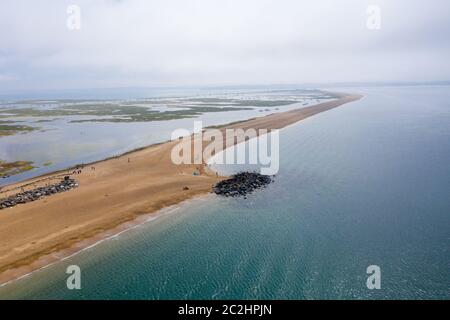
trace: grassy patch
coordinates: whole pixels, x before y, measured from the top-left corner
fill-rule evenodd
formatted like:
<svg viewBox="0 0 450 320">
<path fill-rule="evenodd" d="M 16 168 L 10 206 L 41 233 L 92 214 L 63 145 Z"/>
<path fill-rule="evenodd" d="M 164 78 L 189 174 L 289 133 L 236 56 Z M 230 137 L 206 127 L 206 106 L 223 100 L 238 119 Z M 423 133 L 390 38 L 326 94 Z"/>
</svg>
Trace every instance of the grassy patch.
<svg viewBox="0 0 450 320">
<path fill-rule="evenodd" d="M 102 119 L 90 119 L 74 120 L 70 122 L 137 122 L 160 121 L 187 118 L 195 117 L 205 113 L 250 110 L 254 107 L 266 107 L 281 106 L 295 103 L 297 101 L 287 100 L 252 100 L 232 99 L 210 98 L 194 98 L 190 99 L 183 99 L 183 104 L 176 100 L 168 101 L 168 110 L 163 112 L 151 109 L 150 105 L 155 102 L 149 101 L 144 101 L 118 103 L 102 103 L 68 104 L 52 109 L 39 109 L 31 107 L 0 109 L 0 116 L 29 117 L 54 117 L 77 116 L 110 117 Z M 171 107 L 180 107 L 184 110 L 170 110 Z M 46 122 L 49 120 L 39 120 L 35 122 Z M 161 101 L 158 101 L 156 105 L 161 105 Z"/>
<path fill-rule="evenodd" d="M 0 137 L 2 136 L 6 136 L 13 135 L 18 133 L 22 133 L 29 132 L 39 129 L 34 127 L 23 125 L 13 125 L 1 124 L 0 122 Z"/>
<path fill-rule="evenodd" d="M 39 103 L 39 101 L 27 101 L 22 104 L 18 103 L 10 104 L 9 107 L 0 109 L 0 119 L 11 117 L 46 117 L 51 118 L 73 116 L 82 116 L 86 119 L 73 119 L 69 122 L 77 123 L 86 122 L 145 122 L 170 120 L 197 117 L 205 113 L 250 110 L 256 107 L 270 108 L 289 105 L 304 101 L 304 99 L 328 99 L 334 97 L 334 93 L 323 92 L 316 90 L 288 90 L 279 92 L 280 96 L 272 96 L 271 99 L 249 97 L 245 98 L 234 97 L 192 97 L 170 98 L 155 98 L 123 101 L 113 100 L 107 101 L 63 100 L 44 102 L 48 104 L 60 104 L 52 108 L 41 109 L 26 105 L 29 103 Z M 16 126 L 16 130 L 12 127 L 0 129 L 0 135 L 13 134 L 20 131 L 29 131 L 35 128 L 24 126 Z M 162 111 L 152 109 L 152 106 L 157 107 L 165 106 L 168 110 Z M 48 122 L 53 120 L 42 119 L 34 122 Z M 271 93 L 278 93 L 278 91 L 271 91 Z M 173 108 L 183 108 L 179 110 Z"/>
<path fill-rule="evenodd" d="M 0 176 L 8 176 L 13 175 L 30 170 L 36 168 L 32 165 L 33 163 L 34 162 L 26 161 L 20 161 L 8 162 L 0 161 Z"/>
<path fill-rule="evenodd" d="M 180 110 L 161 112 L 139 107 L 130 106 L 126 108 L 127 113 L 122 113 L 119 111 L 109 115 L 114 115 L 114 118 L 96 119 L 73 120 L 72 123 L 93 122 L 140 122 L 161 121 L 196 117 L 204 113 L 219 112 L 246 110 L 251 110 L 251 108 L 220 107 L 211 107 L 207 106 L 197 107 L 190 107 L 185 110 Z"/>
</svg>

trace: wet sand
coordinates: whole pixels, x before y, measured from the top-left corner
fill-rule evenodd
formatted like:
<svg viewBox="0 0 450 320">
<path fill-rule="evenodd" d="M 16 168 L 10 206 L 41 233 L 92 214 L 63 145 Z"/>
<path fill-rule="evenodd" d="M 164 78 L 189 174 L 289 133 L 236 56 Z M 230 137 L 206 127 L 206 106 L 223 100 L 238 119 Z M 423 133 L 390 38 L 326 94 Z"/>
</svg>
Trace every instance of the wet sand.
<svg viewBox="0 0 450 320">
<path fill-rule="evenodd" d="M 179 141 L 171 141 L 165 143 L 154 145 L 116 157 L 85 165 L 81 174 L 70 175 L 80 183 L 78 188 L 0 211 L 0 284 L 18 278 L 53 262 L 58 261 L 97 242 L 143 221 L 153 214 L 157 214 L 161 209 L 176 205 L 184 201 L 210 192 L 212 186 L 223 178 L 210 171 L 206 164 L 176 165 L 171 161 L 171 150 Z M 280 129 L 314 115 L 353 101 L 360 99 L 360 95 L 342 95 L 339 99 L 308 107 L 248 120 L 219 127 L 222 132 L 226 129 Z M 4 187 L 0 195 L 0 199 L 21 191 L 21 188 L 33 188 L 57 181 L 72 170 L 57 172 Z"/>
</svg>

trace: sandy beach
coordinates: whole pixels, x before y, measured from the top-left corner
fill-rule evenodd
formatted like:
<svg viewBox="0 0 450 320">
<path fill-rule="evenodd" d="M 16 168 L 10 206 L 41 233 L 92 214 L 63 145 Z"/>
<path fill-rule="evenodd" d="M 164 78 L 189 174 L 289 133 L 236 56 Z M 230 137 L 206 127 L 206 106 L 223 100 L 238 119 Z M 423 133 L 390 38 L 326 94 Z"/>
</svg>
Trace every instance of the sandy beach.
<svg viewBox="0 0 450 320">
<path fill-rule="evenodd" d="M 142 217 L 156 213 L 161 209 L 176 205 L 186 200 L 209 193 L 213 185 L 223 179 L 210 170 L 206 164 L 176 165 L 171 161 L 171 150 L 179 141 L 171 141 L 130 152 L 126 154 L 91 164 L 85 164 L 81 174 L 70 175 L 78 181 L 79 187 L 72 190 L 0 211 L 0 284 L 10 281 L 70 255 L 100 240 L 126 229 L 135 222 L 142 222 Z M 219 127 L 220 130 L 231 129 L 280 129 L 314 115 L 359 99 L 360 95 L 342 95 L 339 99 L 303 108 L 252 119 Z M 4 187 L 0 195 L 0 199 L 19 192 L 21 188 L 30 189 L 60 180 L 64 176 L 74 170 L 70 170 L 57 172 Z M 199 171 L 199 175 L 192 174 Z"/>
</svg>

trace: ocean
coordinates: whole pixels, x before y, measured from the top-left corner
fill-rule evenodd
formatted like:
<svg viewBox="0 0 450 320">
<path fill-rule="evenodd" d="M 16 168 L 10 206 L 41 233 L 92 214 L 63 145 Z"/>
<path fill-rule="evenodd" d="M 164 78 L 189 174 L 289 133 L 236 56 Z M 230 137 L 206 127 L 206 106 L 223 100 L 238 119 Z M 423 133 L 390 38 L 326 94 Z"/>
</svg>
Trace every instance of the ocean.
<svg viewBox="0 0 450 320">
<path fill-rule="evenodd" d="M 340 90 L 364 94 L 363 99 L 317 115 L 283 129 L 280 134 L 280 169 L 273 184 L 244 198 L 222 198 L 211 194 L 166 210 L 159 217 L 86 250 L 74 256 L 0 288 L 0 298 L 55 299 L 450 299 L 450 255 L 450 86 L 407 86 L 401 87 L 347 88 Z M 81 290 L 68 290 L 66 284 L 66 267 L 77 264 L 81 270 Z M 381 273 L 381 289 L 369 290 L 366 284 L 368 276 L 366 270 L 369 265 L 379 265 Z M 220 171 L 229 173 L 243 168 L 238 167 L 221 167 Z"/>
</svg>

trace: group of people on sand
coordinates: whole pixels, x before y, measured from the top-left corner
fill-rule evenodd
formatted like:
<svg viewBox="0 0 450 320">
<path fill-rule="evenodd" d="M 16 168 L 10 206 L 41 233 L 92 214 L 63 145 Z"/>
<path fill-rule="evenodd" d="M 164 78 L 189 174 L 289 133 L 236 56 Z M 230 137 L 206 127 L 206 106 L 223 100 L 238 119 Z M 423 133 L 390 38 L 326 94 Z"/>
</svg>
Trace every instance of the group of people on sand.
<svg viewBox="0 0 450 320">
<path fill-rule="evenodd" d="M 83 167 L 84 169 L 84 165 L 78 165 L 74 168 L 76 169 L 71 173 L 74 174 L 81 174 L 82 172 Z"/>
<path fill-rule="evenodd" d="M 84 164 L 80 165 L 77 165 L 75 168 L 75 170 L 73 170 L 72 174 L 80 174 L 82 173 L 82 169 L 84 169 Z M 91 171 L 95 171 L 96 170 L 95 166 L 91 166 L 90 169 Z M 131 161 L 131 159 L 129 158 L 127 158 L 127 162 L 130 163 Z"/>
<path fill-rule="evenodd" d="M 84 169 L 84 164 L 80 165 L 78 165 L 76 166 L 74 172 L 73 170 L 72 174 L 80 174 L 82 173 L 82 169 Z M 96 169 L 96 167 L 94 166 L 90 166 L 90 170 L 93 171 L 97 170 Z M 127 162 L 130 163 L 131 161 L 131 159 L 129 158 L 127 158 Z"/>
<path fill-rule="evenodd" d="M 73 170 L 72 174 L 81 174 L 83 169 L 84 169 L 84 165 L 79 165 L 77 167 L 76 165 L 74 172 Z M 91 171 L 95 171 L 95 166 L 91 166 L 90 169 Z"/>
</svg>

